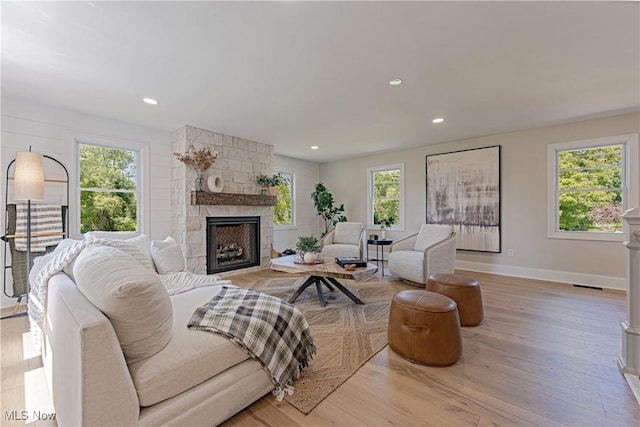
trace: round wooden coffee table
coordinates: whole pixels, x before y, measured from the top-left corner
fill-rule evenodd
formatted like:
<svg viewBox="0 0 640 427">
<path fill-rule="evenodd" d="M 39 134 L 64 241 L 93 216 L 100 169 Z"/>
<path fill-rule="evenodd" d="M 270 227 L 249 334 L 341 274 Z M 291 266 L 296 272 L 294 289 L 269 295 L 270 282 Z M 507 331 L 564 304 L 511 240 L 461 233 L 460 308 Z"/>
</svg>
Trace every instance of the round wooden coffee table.
<svg viewBox="0 0 640 427">
<path fill-rule="evenodd" d="M 325 259 L 323 263 L 313 264 L 299 264 L 294 262 L 295 255 L 288 256 L 271 259 L 270 269 L 295 274 L 309 275 L 305 281 L 287 301 L 292 304 L 308 286 L 315 284 L 320 302 L 321 306 L 325 308 L 326 304 L 323 292 L 322 285 L 326 286 L 332 291 L 334 286 L 357 304 L 365 305 L 363 302 L 336 279 L 345 279 L 360 280 L 364 278 L 372 276 L 377 271 L 378 267 L 372 264 L 349 271 L 339 265 L 332 259 Z"/>
</svg>

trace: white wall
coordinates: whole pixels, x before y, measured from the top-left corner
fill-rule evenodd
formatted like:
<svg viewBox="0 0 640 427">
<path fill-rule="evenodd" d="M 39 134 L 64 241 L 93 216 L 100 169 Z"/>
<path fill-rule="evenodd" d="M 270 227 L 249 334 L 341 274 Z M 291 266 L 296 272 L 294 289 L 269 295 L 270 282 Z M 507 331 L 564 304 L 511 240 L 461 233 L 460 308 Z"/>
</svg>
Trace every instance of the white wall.
<svg viewBox="0 0 640 427">
<path fill-rule="evenodd" d="M 320 177 L 339 203 L 344 203 L 348 219 L 366 223 L 367 183 L 367 167 L 401 163 L 405 163 L 406 203 L 406 228 L 404 232 L 387 232 L 387 238 L 397 239 L 416 232 L 426 215 L 426 180 L 425 155 L 497 145 L 501 145 L 502 221 L 502 254 L 461 251 L 457 252 L 457 267 L 466 269 L 604 287 L 624 289 L 626 254 L 622 243 L 552 239 L 547 238 L 547 144 L 640 132 L 640 114 L 632 113 L 607 118 L 590 120 L 550 127 L 540 128 L 428 146 L 324 164 L 320 165 Z M 514 257 L 507 257 L 507 249 L 513 249 Z"/>
<path fill-rule="evenodd" d="M 297 237 L 301 235 L 308 235 L 312 234 L 318 237 L 320 236 L 320 222 L 310 196 L 314 190 L 315 184 L 319 182 L 319 164 L 312 162 L 301 160 L 283 156 L 274 155 L 274 170 L 290 172 L 294 174 L 295 207 L 296 205 L 295 218 L 296 223 L 294 227 L 275 227 L 274 234 L 274 248 L 279 251 L 289 248 L 294 249 L 297 241 Z"/>
<path fill-rule="evenodd" d="M 5 175 L 8 165 L 15 157 L 15 152 L 26 150 L 31 146 L 33 151 L 51 156 L 63 163 L 69 171 L 70 177 L 71 209 L 73 209 L 74 197 L 77 187 L 74 140 L 73 135 L 78 134 L 94 136 L 103 140 L 116 139 L 122 141 L 133 141 L 149 145 L 149 180 L 150 184 L 149 199 L 149 217 L 146 224 L 149 235 L 153 238 L 163 239 L 170 231 L 170 181 L 171 157 L 169 133 L 140 127 L 107 119 L 3 97 L 1 116 L 1 139 L 0 162 L 2 177 L 2 201 L 3 207 L 5 202 Z M 56 203 L 64 201 L 62 194 L 64 186 L 59 184 L 47 184 L 45 191 L 46 202 Z M 3 293 L 0 306 L 5 307 L 14 304 L 15 300 L 5 298 Z M 58 178 L 55 168 L 48 168 L 45 172 L 47 178 Z M 1 221 L 4 225 L 5 210 L 0 208 Z M 11 272 L 7 271 L 8 280 L 7 285 L 11 286 Z M 9 185 L 9 198 L 11 202 L 11 185 Z"/>
</svg>

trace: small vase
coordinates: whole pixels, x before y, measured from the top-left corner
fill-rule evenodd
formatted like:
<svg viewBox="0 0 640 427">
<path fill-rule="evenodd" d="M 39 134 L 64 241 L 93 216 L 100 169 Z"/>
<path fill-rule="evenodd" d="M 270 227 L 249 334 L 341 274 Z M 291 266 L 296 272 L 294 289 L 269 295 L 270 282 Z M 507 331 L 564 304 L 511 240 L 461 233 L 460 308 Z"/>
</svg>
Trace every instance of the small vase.
<svg viewBox="0 0 640 427">
<path fill-rule="evenodd" d="M 198 175 L 195 181 L 195 189 L 200 192 L 202 191 L 206 191 L 207 187 L 207 180 L 206 180 L 204 172 L 198 172 Z"/>
<path fill-rule="evenodd" d="M 382 240 L 386 240 L 386 230 L 382 229 L 384 230 L 381 230 L 381 238 Z"/>
<path fill-rule="evenodd" d="M 316 257 L 315 253 L 311 252 L 306 252 L 304 256 L 304 261 L 309 264 L 313 263 L 316 261 Z"/>
</svg>

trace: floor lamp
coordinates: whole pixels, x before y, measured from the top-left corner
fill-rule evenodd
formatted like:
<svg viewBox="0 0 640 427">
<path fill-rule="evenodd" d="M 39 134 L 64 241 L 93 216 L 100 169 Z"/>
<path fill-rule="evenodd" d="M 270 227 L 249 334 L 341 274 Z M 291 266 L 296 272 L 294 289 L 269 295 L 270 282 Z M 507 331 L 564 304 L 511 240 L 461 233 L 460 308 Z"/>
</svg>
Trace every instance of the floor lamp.
<svg viewBox="0 0 640 427">
<path fill-rule="evenodd" d="M 26 254 L 27 259 L 26 266 L 26 274 L 27 302 L 30 289 L 29 278 L 29 274 L 31 267 L 31 201 L 40 201 L 44 200 L 44 179 L 43 158 L 42 154 L 31 152 L 31 146 L 28 152 L 17 152 L 14 179 L 14 200 L 19 201 L 27 201 Z"/>
</svg>

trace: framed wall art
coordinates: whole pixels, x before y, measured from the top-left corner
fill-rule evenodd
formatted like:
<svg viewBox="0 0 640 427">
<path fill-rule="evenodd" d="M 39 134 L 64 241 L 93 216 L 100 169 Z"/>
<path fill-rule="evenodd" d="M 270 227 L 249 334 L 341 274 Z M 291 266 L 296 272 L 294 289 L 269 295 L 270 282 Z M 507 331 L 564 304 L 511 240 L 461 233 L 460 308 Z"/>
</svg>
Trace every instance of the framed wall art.
<svg viewBox="0 0 640 427">
<path fill-rule="evenodd" d="M 453 226 L 456 233 L 457 249 L 501 253 L 501 218 L 500 197 L 501 193 L 500 170 L 500 146 L 481 148 L 431 155 L 426 155 L 426 222 L 430 224 L 448 224 Z"/>
</svg>

